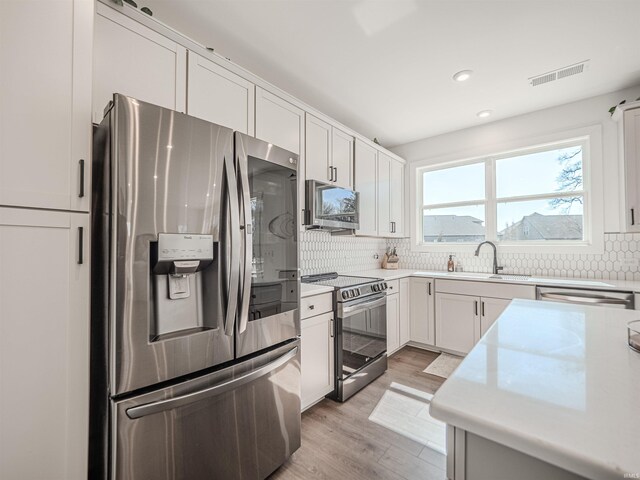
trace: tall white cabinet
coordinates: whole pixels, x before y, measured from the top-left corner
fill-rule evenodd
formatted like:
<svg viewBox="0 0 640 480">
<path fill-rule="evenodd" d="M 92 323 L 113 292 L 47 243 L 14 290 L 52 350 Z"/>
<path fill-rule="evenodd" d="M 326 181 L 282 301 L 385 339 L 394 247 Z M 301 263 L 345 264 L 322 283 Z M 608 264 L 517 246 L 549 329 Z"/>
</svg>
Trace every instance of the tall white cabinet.
<svg viewBox="0 0 640 480">
<path fill-rule="evenodd" d="M 89 348 L 89 215 L 80 213 L 17 209 L 0 207 L 0 478 L 28 480 L 53 479 L 85 479 L 87 474 Z"/>
<path fill-rule="evenodd" d="M 312 115 L 307 113 L 306 118 L 306 178 L 316 180 L 349 189 L 353 188 L 353 177 L 354 137 L 332 125 Z"/>
<path fill-rule="evenodd" d="M 0 205 L 24 206 L 65 210 L 88 211 L 90 200 L 89 184 L 91 143 L 90 106 L 91 84 L 91 55 L 93 4 L 92 0 L 61 0 L 54 2 L 24 0 L 20 1 L 0 1 Z"/>
<path fill-rule="evenodd" d="M 622 200 L 624 213 L 622 223 L 623 228 L 629 232 L 640 232 L 640 101 L 617 107 L 614 117 L 619 123 L 621 159 L 621 167 L 624 197 Z"/>
<path fill-rule="evenodd" d="M 143 101 L 182 112 L 186 112 L 186 83 L 187 53 L 186 48 L 110 8 L 100 2 L 96 2 L 95 30 L 94 41 L 93 98 L 93 121 L 100 122 L 103 117 L 104 108 L 112 98 L 114 92 L 134 97 Z"/>
<path fill-rule="evenodd" d="M 359 235 L 374 236 L 378 235 L 378 203 L 377 198 L 378 194 L 377 165 L 377 149 L 357 138 L 355 144 L 355 190 L 359 192 L 360 216 L 359 220 L 360 228 L 355 232 Z"/>
<path fill-rule="evenodd" d="M 402 237 L 404 233 L 403 226 L 403 214 L 404 184 L 404 164 L 379 150 L 377 171 L 378 179 L 378 235 L 388 237 Z"/>
</svg>

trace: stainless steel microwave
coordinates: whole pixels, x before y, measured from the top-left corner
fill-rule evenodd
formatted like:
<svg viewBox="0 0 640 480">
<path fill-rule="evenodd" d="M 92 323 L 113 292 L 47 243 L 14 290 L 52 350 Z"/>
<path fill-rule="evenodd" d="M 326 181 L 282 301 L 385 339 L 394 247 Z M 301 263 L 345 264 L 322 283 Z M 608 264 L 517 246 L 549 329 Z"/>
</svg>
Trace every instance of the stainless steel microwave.
<svg viewBox="0 0 640 480">
<path fill-rule="evenodd" d="M 308 229 L 332 229 L 340 230 L 344 229 L 357 230 L 359 226 L 359 195 L 356 191 L 308 179 L 306 183 L 306 197 L 305 224 Z"/>
</svg>

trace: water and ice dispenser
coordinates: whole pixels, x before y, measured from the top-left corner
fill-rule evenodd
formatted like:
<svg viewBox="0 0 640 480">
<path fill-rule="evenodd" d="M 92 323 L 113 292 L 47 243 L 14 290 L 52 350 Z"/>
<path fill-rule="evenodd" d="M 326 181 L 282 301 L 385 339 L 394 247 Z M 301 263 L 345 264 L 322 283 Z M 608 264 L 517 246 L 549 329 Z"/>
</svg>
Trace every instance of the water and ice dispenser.
<svg viewBox="0 0 640 480">
<path fill-rule="evenodd" d="M 157 242 L 151 242 L 151 270 L 153 297 L 153 320 L 150 335 L 152 341 L 162 340 L 168 335 L 175 336 L 209 328 L 207 319 L 212 312 L 208 312 L 206 297 L 207 289 L 214 286 L 211 277 L 216 277 L 215 272 L 207 272 L 216 261 L 214 235 L 160 233 Z"/>
</svg>

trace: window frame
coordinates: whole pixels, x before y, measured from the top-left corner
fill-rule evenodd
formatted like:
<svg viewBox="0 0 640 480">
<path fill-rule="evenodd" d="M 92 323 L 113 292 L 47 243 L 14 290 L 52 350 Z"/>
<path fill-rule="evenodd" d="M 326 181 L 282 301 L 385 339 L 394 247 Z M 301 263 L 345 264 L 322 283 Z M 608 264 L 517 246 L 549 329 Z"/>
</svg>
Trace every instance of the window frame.
<svg viewBox="0 0 640 480">
<path fill-rule="evenodd" d="M 438 207 L 478 205 L 478 201 L 452 202 L 445 204 L 423 204 L 423 176 L 425 172 L 478 163 L 485 163 L 485 199 L 481 201 L 485 207 L 485 240 L 494 242 L 502 252 L 511 253 L 604 253 L 603 206 L 602 143 L 601 126 L 597 125 L 523 141 L 500 145 L 475 154 L 470 152 L 413 162 L 409 174 L 413 180 L 410 185 L 410 197 L 413 213 L 411 217 L 411 242 L 413 251 L 428 252 L 474 251 L 478 243 L 473 242 L 449 242 L 427 243 L 423 242 L 422 223 L 425 207 Z M 501 159 L 569 146 L 582 144 L 582 162 L 583 186 L 580 194 L 583 198 L 583 240 L 579 241 L 568 240 L 560 241 L 537 240 L 501 241 L 497 240 L 497 205 L 506 201 L 521 201 L 572 196 L 574 192 L 525 195 L 496 198 L 496 162 Z"/>
</svg>

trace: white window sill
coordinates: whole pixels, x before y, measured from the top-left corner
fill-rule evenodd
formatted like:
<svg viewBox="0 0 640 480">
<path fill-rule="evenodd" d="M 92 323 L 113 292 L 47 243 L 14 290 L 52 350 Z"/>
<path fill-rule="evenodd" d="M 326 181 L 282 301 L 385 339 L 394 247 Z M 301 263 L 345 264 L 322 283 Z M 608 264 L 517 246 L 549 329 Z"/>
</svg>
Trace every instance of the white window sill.
<svg viewBox="0 0 640 480">
<path fill-rule="evenodd" d="M 547 243 L 505 244 L 494 242 L 499 252 L 503 253 L 524 254 L 534 255 L 539 254 L 547 255 L 552 254 L 604 254 L 604 239 L 594 242 L 558 243 L 559 242 Z M 452 254 L 463 252 L 475 252 L 476 248 L 481 242 L 473 243 L 454 242 L 450 243 L 445 243 L 413 244 L 411 248 L 412 252 L 429 253 L 439 253 L 444 252 Z M 490 246 L 482 246 L 481 254 L 491 251 Z"/>
</svg>

